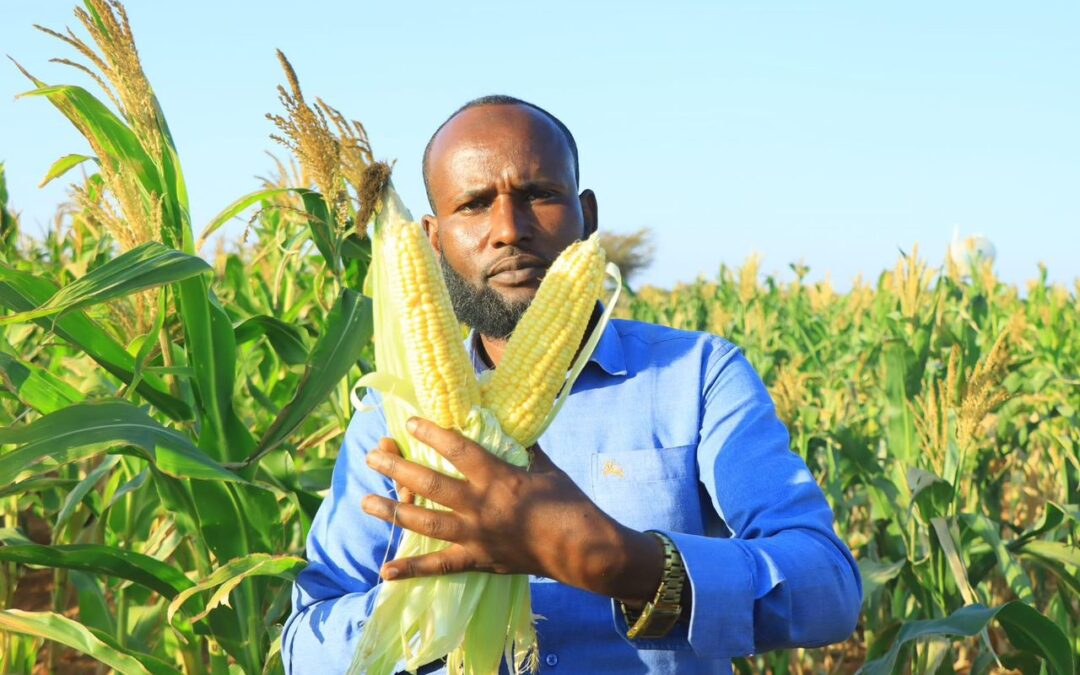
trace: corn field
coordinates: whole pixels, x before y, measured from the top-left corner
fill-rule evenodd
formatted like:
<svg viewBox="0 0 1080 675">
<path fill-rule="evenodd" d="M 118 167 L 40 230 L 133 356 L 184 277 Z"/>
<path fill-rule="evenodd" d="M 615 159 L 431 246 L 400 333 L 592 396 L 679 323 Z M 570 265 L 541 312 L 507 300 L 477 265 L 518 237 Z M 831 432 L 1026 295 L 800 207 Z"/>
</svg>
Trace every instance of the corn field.
<svg viewBox="0 0 1080 675">
<path fill-rule="evenodd" d="M 179 154 L 138 54 L 123 6 L 113 0 L 88 0 L 76 10 L 80 32 L 47 32 L 87 86 L 50 84 L 33 77 L 34 64 L 20 63 L 30 97 L 44 97 L 86 140 L 54 163 L 44 180 L 70 179 L 69 201 L 58 206 L 52 228 L 40 238 L 25 235 L 0 172 L 0 673 L 281 673 L 279 633 L 290 608 L 291 581 L 304 565 L 304 541 L 357 397 L 356 381 L 374 368 L 371 301 L 360 292 L 372 253 L 365 231 L 377 198 L 364 189 L 378 165 L 363 127 L 318 98 L 307 100 L 284 54 L 280 109 L 267 115 L 286 156 L 256 190 L 237 199 L 200 230 L 194 229 Z M 793 282 L 759 274 L 757 259 L 671 290 L 626 287 L 615 315 L 719 334 L 740 345 L 766 382 L 791 433 L 791 449 L 806 460 L 835 510 L 837 530 L 859 559 L 866 593 L 858 631 L 844 645 L 763 654 L 736 660 L 738 672 L 1073 673 L 1080 648 L 1080 461 L 1080 281 L 1071 289 L 1047 283 L 1045 269 L 1022 289 L 997 280 L 989 260 L 950 260 L 934 268 L 913 249 L 874 281 L 840 294 L 796 265 Z M 237 216 L 248 219 L 242 238 L 228 246 L 210 235 Z"/>
</svg>

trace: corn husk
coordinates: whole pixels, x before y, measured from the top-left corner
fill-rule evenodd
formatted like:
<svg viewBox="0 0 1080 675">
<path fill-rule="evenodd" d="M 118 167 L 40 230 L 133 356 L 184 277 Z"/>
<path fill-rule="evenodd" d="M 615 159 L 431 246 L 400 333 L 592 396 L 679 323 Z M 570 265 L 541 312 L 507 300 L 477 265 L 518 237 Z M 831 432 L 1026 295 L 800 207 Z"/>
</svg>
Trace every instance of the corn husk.
<svg viewBox="0 0 1080 675">
<path fill-rule="evenodd" d="M 527 576 L 470 572 L 380 583 L 374 610 L 365 625 L 348 673 L 389 674 L 404 669 L 412 673 L 425 664 L 446 657 L 450 674 L 485 675 L 497 672 L 503 659 L 516 674 L 538 670 L 538 646 Z M 410 417 L 423 414 L 416 397 L 402 331 L 402 323 L 389 291 L 394 274 L 393 237 L 404 227 L 419 227 L 388 182 L 368 231 L 372 237 L 372 259 L 364 291 L 374 299 L 374 331 L 377 371 L 364 376 L 359 384 L 380 390 L 389 434 L 396 440 L 404 458 L 458 478 L 462 475 L 437 452 L 413 438 L 404 425 Z M 517 466 L 528 467 L 530 456 L 527 450 L 503 431 L 491 410 L 475 405 L 460 432 L 499 457 Z M 568 375 L 568 379 L 545 424 L 550 424 L 598 341 L 617 298 L 619 283 L 615 294 Z M 412 557 L 437 552 L 449 544 L 404 529 L 394 558 Z M 444 508 L 418 496 L 415 503 L 435 510 Z M 607 271 L 617 277 L 617 269 L 610 265 Z"/>
</svg>

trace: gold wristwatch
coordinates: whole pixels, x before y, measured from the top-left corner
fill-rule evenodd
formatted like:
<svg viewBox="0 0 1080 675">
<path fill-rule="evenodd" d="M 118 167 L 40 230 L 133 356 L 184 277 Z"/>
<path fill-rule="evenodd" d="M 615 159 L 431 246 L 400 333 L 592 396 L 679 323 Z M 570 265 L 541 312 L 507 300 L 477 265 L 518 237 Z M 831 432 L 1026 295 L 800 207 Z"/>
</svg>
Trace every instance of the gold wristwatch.
<svg viewBox="0 0 1080 675">
<path fill-rule="evenodd" d="M 654 598 L 643 607 L 640 612 L 628 609 L 625 604 L 620 603 L 624 617 L 629 628 L 626 636 L 631 639 L 653 639 L 665 637 L 673 628 L 681 615 L 681 598 L 686 579 L 686 573 L 682 558 L 671 539 L 662 533 L 650 530 L 647 532 L 657 538 L 664 545 L 665 561 L 661 582 Z"/>
</svg>

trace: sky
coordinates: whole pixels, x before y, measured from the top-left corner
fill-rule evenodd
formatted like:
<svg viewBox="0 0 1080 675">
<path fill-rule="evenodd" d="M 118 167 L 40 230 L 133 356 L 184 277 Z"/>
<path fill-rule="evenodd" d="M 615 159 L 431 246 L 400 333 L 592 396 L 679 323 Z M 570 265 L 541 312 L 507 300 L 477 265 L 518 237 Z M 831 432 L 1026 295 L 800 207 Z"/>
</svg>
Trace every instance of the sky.
<svg viewBox="0 0 1080 675">
<path fill-rule="evenodd" d="M 763 270 L 791 278 L 790 263 L 809 265 L 811 281 L 827 274 L 842 289 L 858 274 L 873 279 L 916 243 L 931 265 L 940 265 L 954 232 L 986 235 L 996 247 L 998 275 L 1015 284 L 1036 277 L 1038 262 L 1047 264 L 1051 279 L 1071 286 L 1080 269 L 1080 2 L 823 3 L 795 2 L 380 2 L 328 0 L 242 2 L 129 0 L 126 4 L 145 68 L 176 140 L 187 180 L 195 232 L 235 198 L 256 188 L 273 165 L 267 151 L 283 156 L 264 114 L 281 111 L 274 88 L 284 81 L 273 50 L 282 48 L 297 70 L 303 90 L 366 124 L 377 157 L 395 161 L 395 183 L 416 217 L 428 210 L 420 173 L 420 155 L 432 131 L 458 106 L 474 96 L 502 92 L 537 103 L 563 120 L 574 134 L 581 153 L 581 184 L 597 193 L 601 228 L 620 233 L 650 227 L 656 247 L 655 263 L 634 282 L 668 286 L 741 263 L 754 251 L 764 256 Z M 67 122 L 43 98 L 14 99 L 30 85 L 7 60 L 0 62 L 0 160 L 6 163 L 12 204 L 31 233 L 46 224 L 66 193 L 63 181 L 36 188 L 55 158 L 88 149 Z M 87 83 L 86 77 L 48 59 L 75 56 L 69 47 L 33 29 L 31 24 L 78 29 L 71 0 L 0 0 L 0 49 L 47 83 Z M 236 237 L 244 226 L 235 222 L 224 233 Z"/>
</svg>

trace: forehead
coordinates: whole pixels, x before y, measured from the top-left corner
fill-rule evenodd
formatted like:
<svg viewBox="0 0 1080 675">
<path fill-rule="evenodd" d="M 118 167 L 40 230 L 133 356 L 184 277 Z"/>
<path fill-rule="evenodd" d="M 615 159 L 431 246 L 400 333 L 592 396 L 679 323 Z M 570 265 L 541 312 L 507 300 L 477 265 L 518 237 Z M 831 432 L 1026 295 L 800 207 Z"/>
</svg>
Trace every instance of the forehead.
<svg viewBox="0 0 1080 675">
<path fill-rule="evenodd" d="M 574 178 L 573 157 L 566 137 L 552 120 L 537 110 L 522 105 L 491 105 L 471 108 L 456 115 L 437 134 L 430 151 L 428 169 L 432 190 L 438 192 L 474 189 L 497 179 L 530 180 L 540 179 L 566 181 L 573 185 Z"/>
</svg>

